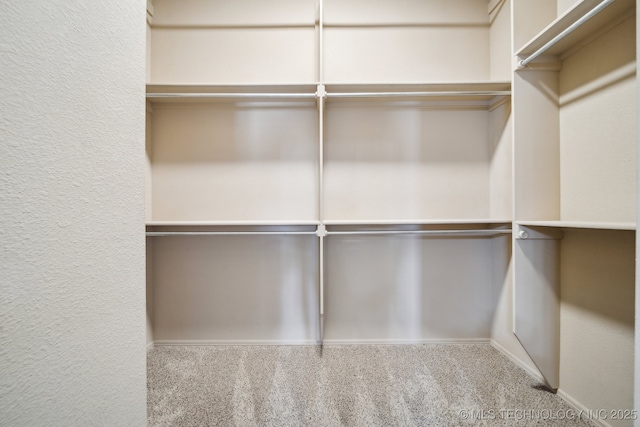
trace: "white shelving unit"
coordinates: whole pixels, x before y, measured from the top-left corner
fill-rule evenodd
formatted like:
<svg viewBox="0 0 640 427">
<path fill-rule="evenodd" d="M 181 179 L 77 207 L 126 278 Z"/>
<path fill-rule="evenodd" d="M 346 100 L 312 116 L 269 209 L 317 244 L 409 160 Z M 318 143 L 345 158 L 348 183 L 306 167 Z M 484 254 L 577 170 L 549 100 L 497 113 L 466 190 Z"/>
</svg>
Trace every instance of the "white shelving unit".
<svg viewBox="0 0 640 427">
<path fill-rule="evenodd" d="M 516 104 L 515 113 L 516 120 L 515 137 L 518 142 L 515 156 L 516 184 L 516 221 L 616 222 L 635 223 L 635 110 L 635 49 L 629 38 L 635 34 L 634 1 L 617 0 L 584 24 L 596 32 L 584 34 L 585 27 L 580 27 L 554 46 L 537 60 L 515 72 L 514 91 L 524 101 Z M 593 6 L 597 2 L 587 1 L 578 3 L 518 51 L 519 58 L 525 58 L 567 26 L 585 13 L 585 6 Z"/>
<path fill-rule="evenodd" d="M 619 380 L 632 365 L 632 352 L 622 352 L 613 357 L 606 348 L 627 348 L 633 339 L 633 322 L 628 319 L 634 308 L 632 294 L 635 281 L 633 268 L 636 221 L 636 113 L 635 2 L 626 0 L 607 1 L 586 0 L 575 2 L 520 2 L 514 6 L 514 40 L 529 40 L 516 49 L 513 89 L 514 107 L 514 231 L 515 333 L 549 384 L 587 407 L 610 407 L 630 405 L 632 385 Z M 614 305 L 624 320 L 612 315 L 607 305 Z M 592 331 L 589 340 L 579 341 L 576 337 L 585 337 L 585 330 Z M 532 32 L 534 25 L 543 30 L 536 34 Z M 519 32 L 518 22 L 527 22 Z"/>
<path fill-rule="evenodd" d="M 596 314 L 628 310 L 634 253 L 636 148 L 635 1 L 616 0 L 583 24 L 580 19 L 602 3 L 594 0 L 466 0 L 450 1 L 278 0 L 266 3 L 255 0 L 154 0 L 149 23 L 147 106 L 147 208 L 149 314 L 154 344 L 422 342 L 491 342 L 559 391 L 594 388 L 574 380 L 600 360 L 602 351 L 575 344 L 581 316 L 600 336 L 620 332 L 609 344 L 627 343 L 628 325 L 608 327 Z M 599 311 L 592 297 L 579 314 L 573 308 L 583 278 L 591 294 L 610 290 L 608 309 Z M 579 395 L 578 400 L 593 408 L 622 407 L 623 400 L 605 402 Z M 574 367 L 564 360 L 578 353 L 584 360 Z M 605 261 L 591 262 L 595 252 Z"/>
<path fill-rule="evenodd" d="M 210 2 L 155 0 L 150 29 L 149 117 L 149 255 L 155 344 L 182 342 L 260 342 L 488 340 L 493 306 L 492 241 L 509 239 L 511 219 L 511 179 L 511 156 L 509 51 L 502 51 L 500 67 L 488 59 L 495 33 L 487 3 L 465 0 L 454 11 L 443 1 L 416 3 L 403 12 L 389 2 L 279 1 L 267 7 L 256 1 Z M 401 289 L 407 284 L 420 291 L 426 305 L 445 299 L 455 306 L 458 291 L 472 285 L 475 293 L 446 318 L 468 318 L 456 329 L 433 330 L 433 314 L 396 317 L 372 310 L 372 322 L 353 324 L 340 312 L 355 305 L 354 292 L 369 296 L 364 305 L 416 296 Z M 232 303 L 237 317 L 247 317 L 241 324 L 259 324 L 249 290 L 263 281 L 273 288 L 264 308 L 275 319 L 283 311 L 297 314 L 244 334 L 222 331 L 220 325 L 234 326 L 216 317 Z M 426 266 L 420 253 L 437 253 L 450 266 L 477 253 L 484 262 L 443 279 L 436 263 Z M 386 266 L 378 273 L 389 280 L 372 284 L 361 274 L 370 267 L 357 261 L 344 265 L 335 254 L 356 249 L 366 259 Z M 234 274 L 210 268 L 220 251 L 246 241 L 243 254 L 229 264 Z M 410 283 L 400 279 L 404 269 L 387 262 L 395 257 L 394 244 L 412 256 L 410 266 L 417 274 Z M 279 265 L 264 276 L 241 279 L 248 268 L 273 257 L 269 264 Z M 269 241 L 298 255 L 282 266 L 277 253 L 264 249 Z M 190 298 L 205 300 L 207 309 L 187 308 Z M 282 301 L 289 285 L 296 285 L 298 298 Z M 227 288 L 227 299 L 213 298 L 212 289 Z M 447 63 L 458 52 L 469 57 L 458 64 Z M 509 37 L 509 28 L 501 20 L 500 38 Z M 405 324 L 412 332 L 391 332 Z M 375 40 L 387 40 L 374 53 Z M 313 293 L 316 305 L 306 304 Z M 357 13 L 364 6 L 370 15 Z M 178 309 L 171 301 L 184 301 Z M 333 314 L 324 318 L 325 308 Z"/>
</svg>

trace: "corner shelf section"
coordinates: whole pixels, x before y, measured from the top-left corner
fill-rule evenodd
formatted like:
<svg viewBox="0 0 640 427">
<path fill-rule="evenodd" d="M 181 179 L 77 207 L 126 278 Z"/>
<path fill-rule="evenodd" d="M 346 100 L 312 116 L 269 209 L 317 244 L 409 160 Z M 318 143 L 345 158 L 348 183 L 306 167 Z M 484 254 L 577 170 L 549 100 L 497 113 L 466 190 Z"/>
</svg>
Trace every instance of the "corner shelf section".
<svg viewBox="0 0 640 427">
<path fill-rule="evenodd" d="M 609 229 L 634 229 L 636 210 L 636 67 L 634 1 L 616 0 L 544 53 L 560 54 L 548 69 L 550 57 L 515 71 L 513 86 L 517 106 L 514 110 L 514 169 L 515 221 L 534 222 L 550 227 Z M 536 56 L 537 48 L 562 33 L 562 28 L 571 28 L 570 21 L 577 22 L 589 9 L 605 3 L 584 0 L 576 5 L 523 48 L 518 54 Z"/>
</svg>

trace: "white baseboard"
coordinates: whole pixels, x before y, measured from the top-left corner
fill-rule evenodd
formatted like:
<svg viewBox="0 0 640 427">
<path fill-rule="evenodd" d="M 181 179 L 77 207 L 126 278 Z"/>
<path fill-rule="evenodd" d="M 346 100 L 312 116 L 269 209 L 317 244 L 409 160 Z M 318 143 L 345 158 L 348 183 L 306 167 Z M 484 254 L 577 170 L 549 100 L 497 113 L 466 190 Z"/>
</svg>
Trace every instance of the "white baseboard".
<svg viewBox="0 0 640 427">
<path fill-rule="evenodd" d="M 546 384 L 545 380 L 541 373 L 537 370 L 525 363 L 519 358 L 496 341 L 492 339 L 490 343 L 494 348 L 504 355 L 509 359 L 515 364 L 524 370 L 530 375 L 541 382 Z"/>
<path fill-rule="evenodd" d="M 588 416 L 590 410 L 585 406 L 572 397 L 563 390 L 558 388 L 557 395 L 560 397 L 578 413 L 586 413 L 581 417 L 584 419 L 588 419 L 595 424 L 599 426 L 606 427 L 612 427 L 606 420 L 601 419 L 597 416 L 589 417 Z M 609 413 L 606 414 L 609 415 Z"/>
<path fill-rule="evenodd" d="M 287 341 L 265 340 L 158 340 L 154 342 L 155 347 L 166 346 L 271 346 L 276 345 L 299 346 L 318 345 L 317 341 Z"/>
<path fill-rule="evenodd" d="M 154 343 L 155 342 L 151 341 L 147 343 L 147 351 L 149 351 L 153 349 L 154 347 Z"/>
<path fill-rule="evenodd" d="M 299 341 L 259 340 L 156 340 L 147 347 L 159 346 L 271 346 L 275 345 L 300 346 L 315 346 L 321 343 L 307 340 Z M 323 345 L 402 345 L 435 344 L 490 344 L 489 339 L 484 338 L 472 339 L 421 339 L 407 340 L 385 339 L 353 340 L 324 340 Z"/>
</svg>

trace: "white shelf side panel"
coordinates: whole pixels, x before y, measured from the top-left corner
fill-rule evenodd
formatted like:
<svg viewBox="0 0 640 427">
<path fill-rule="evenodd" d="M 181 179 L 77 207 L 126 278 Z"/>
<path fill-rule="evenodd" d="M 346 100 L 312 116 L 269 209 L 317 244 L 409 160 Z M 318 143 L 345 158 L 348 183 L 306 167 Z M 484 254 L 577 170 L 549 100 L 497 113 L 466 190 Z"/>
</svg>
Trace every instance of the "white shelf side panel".
<svg viewBox="0 0 640 427">
<path fill-rule="evenodd" d="M 422 238 L 414 236 L 330 236 L 326 239 L 325 290 L 325 337 L 326 341 L 447 340 L 489 339 L 493 314 L 492 287 L 492 241 L 496 239 L 510 239 L 510 236 L 495 238 Z"/>
<path fill-rule="evenodd" d="M 147 106 L 145 120 L 145 195 L 145 222 L 148 222 L 152 220 L 152 190 L 153 186 L 152 177 L 152 161 L 151 163 L 152 155 L 153 142 L 152 135 L 152 117 L 151 108 L 147 102 Z"/>
<path fill-rule="evenodd" d="M 151 26 L 149 20 L 149 16 L 148 14 L 146 25 L 146 35 L 145 58 L 145 78 L 146 82 L 151 81 L 151 41 L 152 33 Z"/>
<path fill-rule="evenodd" d="M 324 44 L 324 77 L 327 82 L 342 83 L 365 82 L 372 83 L 437 81 L 476 81 L 489 79 L 489 17 L 485 3 L 471 0 L 464 0 L 454 2 L 405 0 L 398 2 L 347 0 L 326 0 L 324 4 L 325 15 Z"/>
<path fill-rule="evenodd" d="M 636 161 L 637 133 L 636 124 L 637 100 L 636 94 L 635 19 L 631 18 L 565 59 L 559 75 L 560 93 L 560 163 L 561 221 L 603 222 L 634 222 L 636 213 Z"/>
<path fill-rule="evenodd" d="M 558 73 L 551 71 L 527 71 L 515 72 L 513 93 L 514 135 L 514 174 L 515 220 L 558 220 L 560 216 L 560 168 L 558 86 Z"/>
<path fill-rule="evenodd" d="M 249 223 L 269 221 L 296 222 L 317 220 L 316 164 L 317 160 L 317 117 L 315 105 L 309 102 L 306 106 L 279 104 L 222 104 L 155 104 L 153 116 L 153 216 L 153 221 L 241 221 Z"/>
<path fill-rule="evenodd" d="M 374 105 L 355 102 L 328 104 L 325 116 L 325 165 L 324 180 L 325 219 L 335 221 L 348 220 L 363 221 L 372 220 L 467 219 L 488 218 L 490 197 L 489 180 L 490 159 L 488 111 L 463 109 L 441 110 L 385 103 Z"/>
<path fill-rule="evenodd" d="M 516 239 L 515 243 L 514 256 L 514 333 L 551 388 L 555 389 L 559 387 L 560 334 L 560 244 L 558 240 L 552 239 L 536 239 L 522 240 Z"/>
<path fill-rule="evenodd" d="M 513 129 L 512 106 L 511 102 L 505 102 L 489 112 L 489 150 L 490 155 L 489 170 L 490 194 L 490 218 L 512 218 L 513 212 Z"/>
<path fill-rule="evenodd" d="M 206 2 L 194 0 L 179 1 L 157 0 L 154 4 L 154 19 L 151 31 L 151 83 L 191 83 L 195 84 L 214 83 L 307 83 L 317 80 L 316 37 L 315 21 L 316 9 L 316 0 L 281 0 L 266 2 L 251 0 L 232 1 L 216 0 Z"/>
<path fill-rule="evenodd" d="M 635 231 L 587 230 L 565 230 L 561 246 L 561 281 L 560 334 L 562 338 L 560 348 L 560 387 L 562 392 L 588 408 L 600 408 L 608 410 L 633 409 L 633 377 L 635 294 Z"/>
<path fill-rule="evenodd" d="M 511 81 L 512 77 L 512 72 L 511 21 L 512 9 L 511 0 L 494 0 L 489 2 L 488 9 L 490 20 L 489 47 L 490 70 L 489 74 L 491 81 Z"/>
<path fill-rule="evenodd" d="M 146 308 L 145 312 L 146 324 L 146 339 L 147 347 L 153 346 L 154 340 L 154 284 L 153 239 L 146 238 L 145 256 L 146 258 L 146 273 L 145 294 Z"/>
<path fill-rule="evenodd" d="M 250 341 L 273 342 L 315 342 L 317 338 L 318 318 L 318 253 L 316 236 L 174 236 L 154 238 L 153 246 L 154 304 L 154 340 L 159 341 L 245 342 Z"/>
</svg>

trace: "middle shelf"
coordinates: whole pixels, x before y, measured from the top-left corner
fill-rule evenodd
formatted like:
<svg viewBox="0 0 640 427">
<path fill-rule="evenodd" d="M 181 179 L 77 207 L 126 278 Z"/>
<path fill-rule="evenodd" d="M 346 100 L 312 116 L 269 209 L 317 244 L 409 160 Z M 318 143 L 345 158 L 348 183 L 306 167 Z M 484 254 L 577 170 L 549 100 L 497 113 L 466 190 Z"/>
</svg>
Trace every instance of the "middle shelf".
<svg viewBox="0 0 640 427">
<path fill-rule="evenodd" d="M 148 87 L 147 145 L 150 203 L 148 221 L 176 222 L 307 223 L 320 222 L 405 222 L 416 223 L 433 221 L 500 220 L 511 218 L 511 155 L 510 84 L 506 82 L 465 82 L 467 83 L 320 85 L 152 85 Z"/>
</svg>

